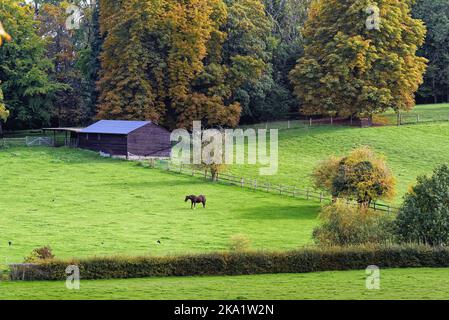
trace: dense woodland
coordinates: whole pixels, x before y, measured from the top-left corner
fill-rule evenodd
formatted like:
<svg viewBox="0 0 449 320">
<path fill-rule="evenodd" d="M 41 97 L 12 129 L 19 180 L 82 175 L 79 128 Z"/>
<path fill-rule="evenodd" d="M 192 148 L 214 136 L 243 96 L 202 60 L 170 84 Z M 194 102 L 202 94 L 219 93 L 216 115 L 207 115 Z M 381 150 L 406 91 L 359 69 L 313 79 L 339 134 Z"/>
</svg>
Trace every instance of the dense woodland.
<svg viewBox="0 0 449 320">
<path fill-rule="evenodd" d="M 16 0 L 0 0 L 0 21 L 11 38 L 0 49 L 0 116 L 8 130 L 35 128 L 46 126 L 75 126 L 88 124 L 97 118 L 110 119 L 150 119 L 170 128 L 190 126 L 192 120 L 201 119 L 206 126 L 235 126 L 239 124 L 287 118 L 291 113 L 322 115 L 367 116 L 392 108 L 398 111 L 411 109 L 416 102 L 449 102 L 449 2 L 445 0 L 375 0 L 380 9 L 380 30 L 367 30 L 365 23 L 369 16 L 365 9 L 373 2 L 365 0 L 340 1 L 336 0 L 105 0 L 94 1 L 84 0 L 65 1 L 51 0 L 20 1 Z M 71 8 L 73 4 L 81 8 L 82 16 L 78 28 L 67 28 L 67 22 L 75 16 Z"/>
</svg>

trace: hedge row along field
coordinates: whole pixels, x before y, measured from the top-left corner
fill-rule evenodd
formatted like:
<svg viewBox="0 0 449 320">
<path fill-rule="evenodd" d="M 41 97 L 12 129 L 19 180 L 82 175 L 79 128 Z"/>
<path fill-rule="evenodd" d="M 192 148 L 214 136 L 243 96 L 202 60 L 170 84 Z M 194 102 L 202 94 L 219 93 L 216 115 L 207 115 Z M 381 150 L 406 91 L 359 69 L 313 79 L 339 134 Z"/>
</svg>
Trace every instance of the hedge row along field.
<svg viewBox="0 0 449 320">
<path fill-rule="evenodd" d="M 284 252 L 257 252 L 221 253 L 172 257 L 119 257 L 95 258 L 76 260 L 53 260 L 39 264 L 11 265 L 10 280 L 66 280 L 66 268 L 70 265 L 75 265 L 79 267 L 81 278 L 85 280 L 102 279 L 135 278 L 177 276 L 208 276 L 231 275 L 273 274 L 282 273 L 305 273 L 327 271 L 360 270 L 372 265 L 382 268 L 445 267 L 449 267 L 449 249 L 444 247 L 433 247 L 409 245 L 405 246 L 393 246 L 373 247 L 367 246 L 323 249 L 315 248 Z"/>
</svg>

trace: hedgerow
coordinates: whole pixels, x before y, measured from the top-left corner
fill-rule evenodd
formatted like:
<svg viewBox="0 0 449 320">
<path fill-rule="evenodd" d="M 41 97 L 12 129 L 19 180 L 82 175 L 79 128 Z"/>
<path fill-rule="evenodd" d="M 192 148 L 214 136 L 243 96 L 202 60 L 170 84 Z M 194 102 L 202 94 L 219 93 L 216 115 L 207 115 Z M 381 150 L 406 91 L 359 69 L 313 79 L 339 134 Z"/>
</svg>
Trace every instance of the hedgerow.
<svg viewBox="0 0 449 320">
<path fill-rule="evenodd" d="M 387 246 L 375 246 L 308 248 L 294 251 L 280 252 L 243 252 L 221 253 L 167 257 L 97 257 L 84 259 L 44 261 L 38 264 L 11 265 L 10 279 L 15 280 L 65 280 L 67 276 L 65 271 L 68 265 L 75 265 L 79 267 L 81 279 L 103 279 L 184 276 L 246 275 L 261 274 L 290 273 L 303 273 L 325 271 L 354 270 L 363 269 L 370 265 L 376 265 L 381 268 L 436 267 L 449 267 L 449 249 L 442 247 L 434 247 L 415 245 L 391 245 Z"/>
</svg>

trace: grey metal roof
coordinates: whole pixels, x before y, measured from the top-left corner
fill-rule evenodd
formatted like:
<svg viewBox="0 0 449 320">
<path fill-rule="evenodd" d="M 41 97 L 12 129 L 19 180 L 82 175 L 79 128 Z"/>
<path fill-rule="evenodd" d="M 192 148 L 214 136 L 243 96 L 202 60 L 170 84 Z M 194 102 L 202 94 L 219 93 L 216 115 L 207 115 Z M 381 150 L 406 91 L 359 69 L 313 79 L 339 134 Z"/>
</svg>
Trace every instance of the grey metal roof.
<svg viewBox="0 0 449 320">
<path fill-rule="evenodd" d="M 128 134 L 152 122 L 148 121 L 133 121 L 111 120 L 101 120 L 86 128 L 80 131 L 83 133 L 93 133 L 116 134 Z"/>
</svg>

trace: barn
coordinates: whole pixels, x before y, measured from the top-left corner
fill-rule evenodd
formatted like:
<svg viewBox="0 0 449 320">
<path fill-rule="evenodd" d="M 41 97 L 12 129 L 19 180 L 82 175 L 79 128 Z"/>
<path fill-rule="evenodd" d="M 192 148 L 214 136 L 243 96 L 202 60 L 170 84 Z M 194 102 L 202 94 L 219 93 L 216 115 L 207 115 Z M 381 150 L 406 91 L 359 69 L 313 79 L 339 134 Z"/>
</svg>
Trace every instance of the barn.
<svg viewBox="0 0 449 320">
<path fill-rule="evenodd" d="M 170 157 L 171 149 L 170 132 L 154 123 L 150 121 L 130 121 L 108 120 L 101 120 L 86 128 L 80 130 L 71 137 L 76 139 L 76 146 L 82 149 L 86 149 L 100 152 L 115 157 L 137 158 L 144 157 Z"/>
</svg>

